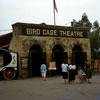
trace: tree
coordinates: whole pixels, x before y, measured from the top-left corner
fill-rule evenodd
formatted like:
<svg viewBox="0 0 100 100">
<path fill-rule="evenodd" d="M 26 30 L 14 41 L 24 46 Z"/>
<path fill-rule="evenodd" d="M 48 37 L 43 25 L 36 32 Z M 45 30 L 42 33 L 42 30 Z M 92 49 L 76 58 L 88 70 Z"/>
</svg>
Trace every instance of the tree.
<svg viewBox="0 0 100 100">
<path fill-rule="evenodd" d="M 85 14 L 87 13 L 83 13 L 81 20 L 80 20 L 77 22 L 74 18 L 72 22 L 71 21 L 71 26 L 74 27 L 84 27 L 85 28 L 86 27 L 90 29 L 92 28 L 92 25 L 89 20 L 87 15 Z"/>
<path fill-rule="evenodd" d="M 93 32 L 94 31 L 99 29 L 99 24 L 97 20 L 93 23 L 92 30 L 93 28 Z"/>
<path fill-rule="evenodd" d="M 94 59 L 100 59 L 100 29 L 98 21 L 96 21 L 93 23 L 92 30 L 93 30 L 90 35 L 91 51 L 92 59 L 96 60 Z"/>
</svg>

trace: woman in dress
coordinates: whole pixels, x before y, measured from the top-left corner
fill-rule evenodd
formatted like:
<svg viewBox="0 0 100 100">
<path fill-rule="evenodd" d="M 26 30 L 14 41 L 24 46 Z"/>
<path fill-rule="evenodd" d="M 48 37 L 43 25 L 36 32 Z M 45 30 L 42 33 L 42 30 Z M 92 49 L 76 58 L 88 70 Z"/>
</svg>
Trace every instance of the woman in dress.
<svg viewBox="0 0 100 100">
<path fill-rule="evenodd" d="M 74 83 L 75 79 L 76 71 L 76 64 L 75 66 L 73 62 L 72 64 L 69 65 L 70 73 L 69 74 L 69 78 L 72 83 Z"/>
<path fill-rule="evenodd" d="M 91 83 L 92 73 L 91 66 L 89 62 L 88 61 L 87 59 L 85 63 L 86 63 L 86 67 L 85 65 L 86 69 L 86 78 L 88 79 L 88 83 Z"/>
</svg>

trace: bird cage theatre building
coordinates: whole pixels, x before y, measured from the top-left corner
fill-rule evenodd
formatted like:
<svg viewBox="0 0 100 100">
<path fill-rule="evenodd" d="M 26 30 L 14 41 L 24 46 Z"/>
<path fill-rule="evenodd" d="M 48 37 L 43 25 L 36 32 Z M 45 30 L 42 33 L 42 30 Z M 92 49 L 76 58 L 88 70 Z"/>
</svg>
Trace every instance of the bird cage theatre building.
<svg viewBox="0 0 100 100">
<path fill-rule="evenodd" d="M 49 68 L 49 63 L 51 62 L 55 62 L 57 75 L 60 75 L 61 73 L 61 63 L 62 65 L 63 61 L 66 61 L 68 64 L 73 63 L 77 66 L 77 69 L 80 65 L 83 68 L 85 64 L 85 60 L 87 59 L 87 60 L 91 61 L 90 41 L 88 37 L 90 31 L 86 28 L 76 28 L 70 27 L 58 26 L 42 24 L 36 24 L 20 23 L 16 23 L 12 25 L 13 29 L 13 35 L 9 46 L 9 50 L 10 50 L 17 53 L 18 55 L 18 64 L 19 74 L 19 78 L 27 78 L 31 77 L 40 76 L 41 75 L 40 70 L 40 66 L 42 63 L 46 63 L 47 67 L 48 68 Z M 47 73 L 49 75 L 50 75 L 50 71 L 48 69 Z"/>
</svg>

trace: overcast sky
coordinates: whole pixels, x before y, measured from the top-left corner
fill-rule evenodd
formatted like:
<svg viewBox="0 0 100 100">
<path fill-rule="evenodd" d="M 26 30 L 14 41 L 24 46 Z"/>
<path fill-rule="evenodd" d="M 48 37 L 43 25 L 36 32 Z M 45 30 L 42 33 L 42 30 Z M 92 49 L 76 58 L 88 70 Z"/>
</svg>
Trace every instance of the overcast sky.
<svg viewBox="0 0 100 100">
<path fill-rule="evenodd" d="M 33 23 L 39 24 L 41 23 L 45 23 L 51 25 L 52 25 L 54 24 L 53 19 L 53 0 L 0 0 L 0 34 L 10 32 L 12 28 L 12 24 L 16 23 L 16 22 Z M 55 0 L 57 5 L 58 13 L 56 13 L 56 25 L 65 26 L 70 26 L 70 22 L 74 19 L 77 21 L 79 21 L 84 13 L 86 13 L 91 23 L 92 21 L 92 23 L 96 20 L 100 23 L 100 0 Z M 6 30 L 8 31 L 5 31 Z"/>
</svg>

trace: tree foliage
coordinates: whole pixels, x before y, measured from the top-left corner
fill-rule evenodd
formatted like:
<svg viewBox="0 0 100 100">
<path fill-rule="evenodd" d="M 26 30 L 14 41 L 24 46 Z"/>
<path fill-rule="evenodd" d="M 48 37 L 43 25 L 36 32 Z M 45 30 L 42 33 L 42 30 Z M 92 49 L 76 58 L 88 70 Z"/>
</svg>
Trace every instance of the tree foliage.
<svg viewBox="0 0 100 100">
<path fill-rule="evenodd" d="M 94 59 L 100 59 L 100 30 L 98 21 L 96 21 L 93 23 L 92 30 L 93 30 L 90 35 L 91 51 L 93 60 Z"/>
<path fill-rule="evenodd" d="M 93 23 L 92 30 L 93 28 L 93 32 L 94 31 L 99 29 L 99 24 L 97 20 Z"/>
<path fill-rule="evenodd" d="M 74 27 L 85 27 L 83 28 L 88 27 L 90 30 L 92 26 L 92 25 L 89 20 L 87 15 L 85 14 L 87 13 L 83 13 L 81 20 L 77 21 L 74 19 L 73 20 L 71 23 L 71 26 Z"/>
</svg>

